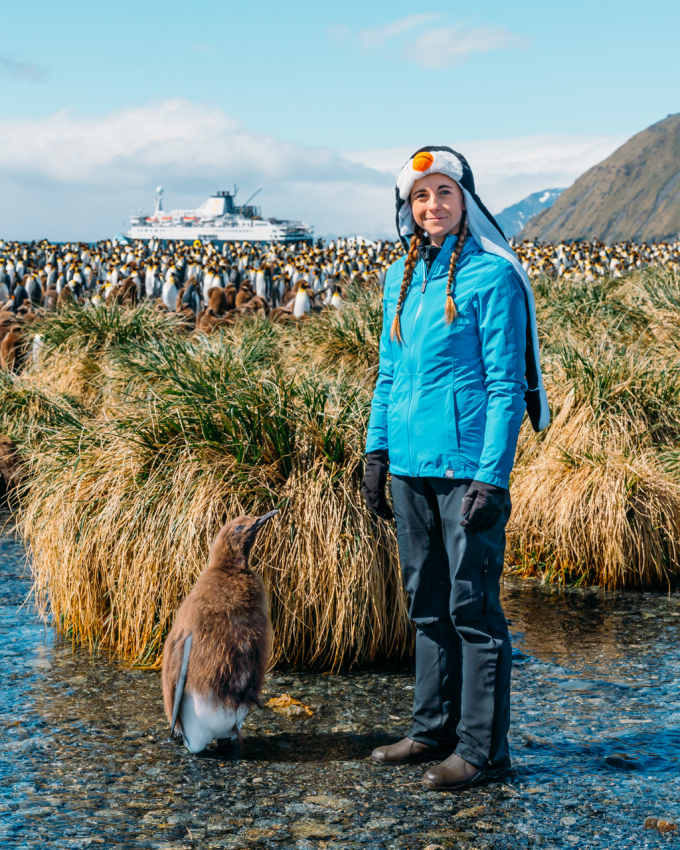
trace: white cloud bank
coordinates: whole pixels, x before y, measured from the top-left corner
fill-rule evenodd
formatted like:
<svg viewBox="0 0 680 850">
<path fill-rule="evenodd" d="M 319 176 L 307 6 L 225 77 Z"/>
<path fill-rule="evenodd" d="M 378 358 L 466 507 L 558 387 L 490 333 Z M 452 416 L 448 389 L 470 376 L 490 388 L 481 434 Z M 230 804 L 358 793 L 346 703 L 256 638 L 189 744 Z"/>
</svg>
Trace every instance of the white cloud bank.
<svg viewBox="0 0 680 850">
<path fill-rule="evenodd" d="M 586 170 L 604 159 L 626 141 L 624 136 L 539 135 L 519 138 L 462 142 L 450 145 L 465 155 L 472 169 L 479 195 L 492 212 L 498 212 L 532 193 L 543 189 L 567 187 Z M 351 161 L 396 176 L 403 165 L 419 146 L 415 145 L 390 148 L 346 151 L 343 156 Z"/>
<path fill-rule="evenodd" d="M 75 116 L 63 111 L 43 119 L 0 120 L 0 238 L 38 238 L 91 240 L 109 237 L 126 226 L 130 212 L 151 206 L 155 185 L 166 186 L 166 207 L 197 207 L 213 190 L 239 183 L 241 201 L 260 187 L 264 215 L 305 220 L 315 226 L 316 234 L 345 233 L 393 236 L 394 176 L 414 148 L 355 151 L 342 154 L 327 148 L 297 145 L 247 129 L 220 110 L 179 99 L 99 116 Z M 608 137 L 534 137 L 507 141 L 474 142 L 460 146 L 470 160 L 483 198 L 496 211 L 532 192 L 570 183 L 576 176 L 611 152 L 623 139 Z"/>
</svg>

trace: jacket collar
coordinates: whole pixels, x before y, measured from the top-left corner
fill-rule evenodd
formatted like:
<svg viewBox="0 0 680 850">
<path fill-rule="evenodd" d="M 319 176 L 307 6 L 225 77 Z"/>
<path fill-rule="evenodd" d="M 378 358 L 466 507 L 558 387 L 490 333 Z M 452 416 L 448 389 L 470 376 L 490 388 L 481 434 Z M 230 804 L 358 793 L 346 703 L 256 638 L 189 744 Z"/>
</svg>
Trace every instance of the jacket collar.
<svg viewBox="0 0 680 850">
<path fill-rule="evenodd" d="M 444 267 L 448 268 L 451 257 L 459 238 L 457 234 L 450 234 L 445 240 L 439 252 L 432 265 L 442 264 Z M 474 250 L 477 246 L 473 236 L 468 232 L 461 258 L 466 256 Z"/>
</svg>

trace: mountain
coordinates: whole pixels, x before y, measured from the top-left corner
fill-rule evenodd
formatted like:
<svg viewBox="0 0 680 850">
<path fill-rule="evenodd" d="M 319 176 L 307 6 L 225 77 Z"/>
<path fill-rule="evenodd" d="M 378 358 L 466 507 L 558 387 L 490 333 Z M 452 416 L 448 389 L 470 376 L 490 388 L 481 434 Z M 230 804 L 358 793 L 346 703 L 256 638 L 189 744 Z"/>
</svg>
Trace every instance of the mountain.
<svg viewBox="0 0 680 850">
<path fill-rule="evenodd" d="M 549 189 L 544 191 L 533 193 L 521 201 L 506 208 L 494 217 L 507 237 L 516 236 L 529 221 L 532 217 L 553 205 L 564 189 Z"/>
<path fill-rule="evenodd" d="M 518 238 L 553 242 L 597 239 L 609 243 L 619 241 L 674 241 L 680 232 L 680 113 L 668 117 L 634 136 L 605 160 L 587 171 L 563 192 L 555 204 L 532 219 L 519 234 Z"/>
</svg>

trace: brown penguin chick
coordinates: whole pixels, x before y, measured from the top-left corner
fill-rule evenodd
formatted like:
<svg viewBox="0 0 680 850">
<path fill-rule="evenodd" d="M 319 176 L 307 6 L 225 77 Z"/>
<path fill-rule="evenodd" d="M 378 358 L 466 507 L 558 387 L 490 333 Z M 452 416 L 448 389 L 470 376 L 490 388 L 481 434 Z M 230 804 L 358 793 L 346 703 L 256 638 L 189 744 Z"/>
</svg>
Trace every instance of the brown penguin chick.
<svg viewBox="0 0 680 850">
<path fill-rule="evenodd" d="M 175 312 L 181 312 L 184 306 L 183 303 L 183 298 L 186 292 L 188 284 L 184 284 L 186 285 L 178 290 L 175 306 Z"/>
<path fill-rule="evenodd" d="M 294 317 L 291 308 L 281 307 L 276 307 L 269 315 L 269 319 L 272 323 L 279 324 L 283 324 L 290 321 L 293 321 Z"/>
<path fill-rule="evenodd" d="M 260 316 L 267 316 L 270 311 L 270 305 L 266 298 L 256 295 L 249 301 L 247 306 Z"/>
<path fill-rule="evenodd" d="M 240 517 L 222 526 L 211 547 L 209 566 L 201 575 L 180 607 L 164 647 L 162 676 L 164 704 L 172 735 L 179 732 L 190 752 L 201 752 L 212 740 L 236 739 L 251 707 L 259 703 L 270 651 L 270 627 L 265 589 L 261 577 L 249 569 L 249 555 L 257 533 L 279 511 L 275 510 L 260 517 Z"/>
<path fill-rule="evenodd" d="M 288 306 L 290 303 L 291 307 L 294 301 L 301 284 L 307 284 L 303 279 L 299 279 L 291 288 L 286 287 L 283 294 L 281 302 L 281 306 L 284 307 Z"/>
<path fill-rule="evenodd" d="M 196 330 L 200 333 L 208 334 L 219 328 L 231 323 L 231 320 L 228 314 L 223 317 L 217 316 L 210 306 L 197 317 Z"/>
<path fill-rule="evenodd" d="M 74 298 L 73 294 L 71 290 L 68 286 L 65 286 L 58 295 L 56 302 L 56 308 L 61 309 L 70 305 L 74 304 Z M 49 290 L 46 299 L 49 295 Z"/>
<path fill-rule="evenodd" d="M 243 306 L 250 301 L 254 294 L 252 288 L 244 281 L 236 295 L 235 302 L 235 307 L 238 308 Z"/>
<path fill-rule="evenodd" d="M 236 296 L 237 294 L 235 286 L 232 284 L 228 284 L 224 291 L 225 297 L 228 310 L 233 310 L 236 305 Z"/>
<path fill-rule="evenodd" d="M 19 456 L 16 446 L 12 440 L 4 434 L 0 434 L 0 497 L 4 496 L 17 485 L 19 478 Z"/>
<path fill-rule="evenodd" d="M 196 325 L 196 316 L 192 310 L 186 307 L 182 307 L 181 309 L 176 310 L 175 315 L 182 320 L 182 324 L 186 330 L 193 330 Z"/>
<path fill-rule="evenodd" d="M 208 294 L 208 306 L 218 316 L 224 313 L 228 312 L 229 308 L 225 291 L 220 287 L 210 287 Z"/>
<path fill-rule="evenodd" d="M 23 358 L 23 342 L 20 324 L 14 324 L 2 340 L 0 344 L 0 367 L 12 370 L 19 367 Z"/>
<path fill-rule="evenodd" d="M 23 309 L 23 307 L 17 311 L 17 317 L 21 316 L 24 323 L 31 323 L 35 321 L 39 318 L 38 314 L 29 308 Z"/>
<path fill-rule="evenodd" d="M 136 306 L 138 301 L 138 296 L 136 283 L 131 276 L 122 282 L 119 287 L 118 297 L 119 303 L 123 304 L 123 305 Z"/>
<path fill-rule="evenodd" d="M 57 304 L 59 295 L 57 291 L 55 286 L 50 286 L 45 293 L 44 306 L 47 311 L 52 312 L 57 309 Z"/>
</svg>

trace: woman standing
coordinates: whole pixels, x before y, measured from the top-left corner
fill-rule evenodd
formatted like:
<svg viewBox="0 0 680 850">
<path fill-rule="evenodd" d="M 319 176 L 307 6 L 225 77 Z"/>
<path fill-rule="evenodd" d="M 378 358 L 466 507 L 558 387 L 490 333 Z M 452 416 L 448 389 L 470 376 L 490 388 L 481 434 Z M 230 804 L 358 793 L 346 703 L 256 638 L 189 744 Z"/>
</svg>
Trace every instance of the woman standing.
<svg viewBox="0 0 680 850">
<path fill-rule="evenodd" d="M 376 749 L 371 757 L 383 766 L 446 759 L 425 773 L 422 781 L 430 789 L 457 789 L 505 775 L 511 768 L 507 740 L 510 709 L 511 648 L 499 588 L 505 545 L 505 527 L 511 508 L 508 485 L 524 410 L 528 411 L 535 431 L 549 424 L 549 411 L 540 371 L 534 303 L 529 281 L 497 224 L 476 195 L 472 173 L 465 158 L 448 147 L 426 147 L 416 152 L 402 169 L 397 182 L 397 228 L 409 254 L 391 265 L 385 280 L 380 365 L 368 433 L 363 491 L 369 508 L 380 517 L 393 517 L 384 491 L 389 467 L 401 566 L 410 602 L 409 615 L 416 627 L 416 678 L 411 731 L 401 742 Z"/>
</svg>

